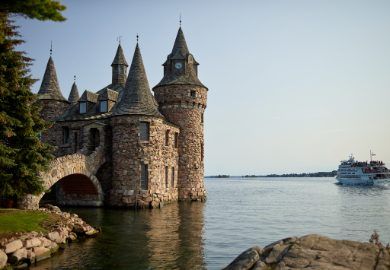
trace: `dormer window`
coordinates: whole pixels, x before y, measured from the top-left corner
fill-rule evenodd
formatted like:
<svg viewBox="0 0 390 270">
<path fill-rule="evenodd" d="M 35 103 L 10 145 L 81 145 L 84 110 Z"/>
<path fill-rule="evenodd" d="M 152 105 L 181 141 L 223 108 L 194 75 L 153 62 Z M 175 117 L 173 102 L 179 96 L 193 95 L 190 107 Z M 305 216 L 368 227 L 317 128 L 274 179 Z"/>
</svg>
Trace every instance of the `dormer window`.
<svg viewBox="0 0 390 270">
<path fill-rule="evenodd" d="M 108 101 L 106 100 L 101 100 L 99 103 L 99 111 L 102 112 L 107 112 L 108 110 Z"/>
<path fill-rule="evenodd" d="M 79 113 L 81 114 L 85 114 L 87 111 L 87 102 L 80 102 L 79 105 Z"/>
</svg>

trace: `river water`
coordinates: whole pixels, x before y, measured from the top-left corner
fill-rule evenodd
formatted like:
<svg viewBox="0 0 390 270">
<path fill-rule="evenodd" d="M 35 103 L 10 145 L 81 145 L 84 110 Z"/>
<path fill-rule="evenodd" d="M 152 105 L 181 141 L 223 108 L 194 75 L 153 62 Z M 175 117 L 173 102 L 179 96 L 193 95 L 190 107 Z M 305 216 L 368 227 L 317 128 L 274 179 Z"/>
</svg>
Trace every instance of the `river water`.
<svg viewBox="0 0 390 270">
<path fill-rule="evenodd" d="M 197 269 L 221 269 L 244 250 L 253 245 L 264 246 L 276 240 L 290 236 L 299 236 L 311 233 L 318 233 L 339 239 L 367 241 L 374 229 L 378 231 L 383 242 L 390 242 L 390 187 L 346 187 L 335 185 L 335 178 L 252 178 L 248 179 L 231 178 L 227 179 L 205 179 L 208 195 L 207 203 L 176 203 L 168 205 L 161 209 L 141 211 L 83 208 L 66 210 L 75 212 L 91 224 L 102 228 L 103 232 L 96 238 L 72 244 L 62 252 L 48 260 L 39 263 L 34 269 Z"/>
</svg>

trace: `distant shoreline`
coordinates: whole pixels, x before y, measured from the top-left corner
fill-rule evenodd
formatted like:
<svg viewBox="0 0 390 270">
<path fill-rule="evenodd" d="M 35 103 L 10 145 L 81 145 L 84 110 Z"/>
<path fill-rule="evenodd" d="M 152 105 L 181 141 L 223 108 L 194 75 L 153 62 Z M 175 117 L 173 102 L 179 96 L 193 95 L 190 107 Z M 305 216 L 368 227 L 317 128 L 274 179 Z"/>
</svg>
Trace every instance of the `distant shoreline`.
<svg viewBox="0 0 390 270">
<path fill-rule="evenodd" d="M 222 174 L 221 175 L 217 175 L 205 176 L 205 178 L 258 178 L 262 177 L 265 178 L 286 177 L 334 177 L 338 174 L 336 170 L 329 172 L 325 172 L 305 173 L 299 173 L 279 174 L 258 175 L 242 175 L 234 176 Z"/>
</svg>

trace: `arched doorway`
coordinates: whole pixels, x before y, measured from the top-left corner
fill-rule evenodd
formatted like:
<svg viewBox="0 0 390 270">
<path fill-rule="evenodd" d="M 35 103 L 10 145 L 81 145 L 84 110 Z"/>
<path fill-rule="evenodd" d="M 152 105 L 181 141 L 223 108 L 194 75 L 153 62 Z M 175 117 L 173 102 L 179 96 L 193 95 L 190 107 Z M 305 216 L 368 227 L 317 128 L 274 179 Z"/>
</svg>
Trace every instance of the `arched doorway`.
<svg viewBox="0 0 390 270">
<path fill-rule="evenodd" d="M 68 175 L 62 178 L 53 185 L 48 192 L 44 195 L 40 201 L 40 204 L 50 203 L 58 205 L 67 206 L 101 206 L 103 203 L 103 196 L 102 191 L 100 185 L 97 181 L 96 177 L 91 178 L 83 174 L 79 174 L 75 173 L 75 174 Z"/>
</svg>

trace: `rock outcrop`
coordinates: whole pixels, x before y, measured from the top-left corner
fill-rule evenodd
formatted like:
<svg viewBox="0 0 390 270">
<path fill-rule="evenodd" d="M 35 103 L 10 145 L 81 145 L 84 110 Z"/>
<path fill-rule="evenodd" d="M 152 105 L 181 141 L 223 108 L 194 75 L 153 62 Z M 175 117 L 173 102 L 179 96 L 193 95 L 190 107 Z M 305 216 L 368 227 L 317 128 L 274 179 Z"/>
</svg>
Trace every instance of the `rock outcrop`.
<svg viewBox="0 0 390 270">
<path fill-rule="evenodd" d="M 262 249 L 258 247 L 251 248 L 245 251 L 241 254 L 230 264 L 223 270 L 268 270 L 273 269 L 277 270 L 298 269 L 315 269 L 338 270 L 362 270 L 366 269 L 375 270 L 383 270 L 390 269 L 390 249 L 374 243 L 364 243 L 355 241 L 343 240 L 336 240 L 322 236 L 314 234 L 296 238 L 298 237 L 287 238 L 273 243 Z"/>
<path fill-rule="evenodd" d="M 49 205 L 45 208 L 41 208 L 38 210 L 56 215 L 55 216 L 59 219 L 47 233 L 38 232 L 18 233 L 8 238 L 0 238 L 0 270 L 7 266 L 7 264 L 15 267 L 19 269 L 30 265 L 42 260 L 49 258 L 61 248 L 65 248 L 67 242 L 71 242 L 81 237 L 94 237 L 99 231 L 88 224 L 75 214 L 63 212 L 57 207 Z"/>
</svg>

